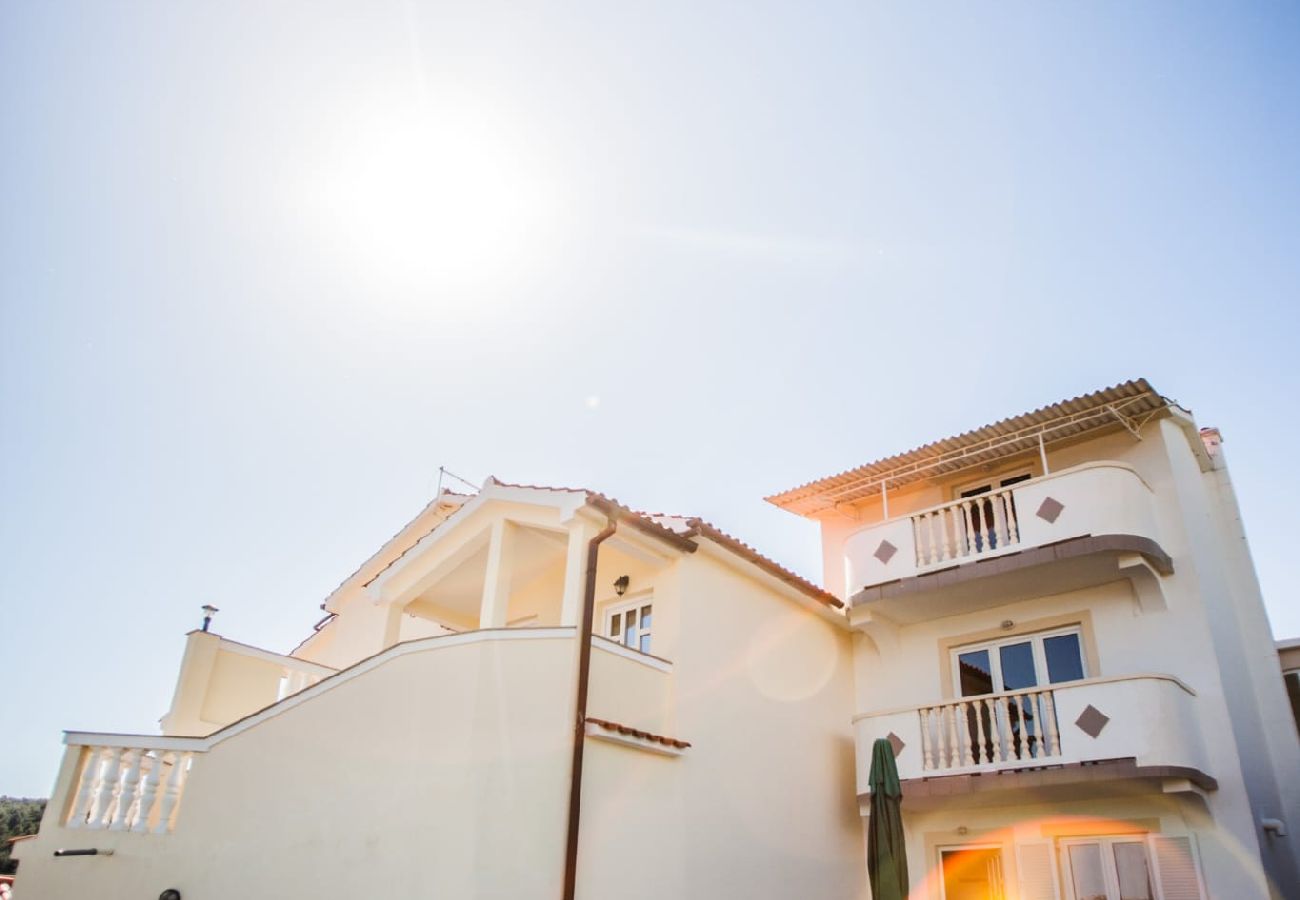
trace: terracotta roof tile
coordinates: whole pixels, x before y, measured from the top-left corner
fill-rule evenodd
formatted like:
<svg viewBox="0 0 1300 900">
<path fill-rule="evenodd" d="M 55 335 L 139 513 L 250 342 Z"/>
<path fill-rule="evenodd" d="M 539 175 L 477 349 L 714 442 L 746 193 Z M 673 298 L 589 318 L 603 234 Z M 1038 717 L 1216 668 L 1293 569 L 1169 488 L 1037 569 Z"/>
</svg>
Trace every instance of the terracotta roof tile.
<svg viewBox="0 0 1300 900">
<path fill-rule="evenodd" d="M 615 722 L 588 716 L 586 722 L 623 735 L 632 736 L 678 749 L 685 749 L 691 747 L 690 742 L 648 732 Z"/>
</svg>

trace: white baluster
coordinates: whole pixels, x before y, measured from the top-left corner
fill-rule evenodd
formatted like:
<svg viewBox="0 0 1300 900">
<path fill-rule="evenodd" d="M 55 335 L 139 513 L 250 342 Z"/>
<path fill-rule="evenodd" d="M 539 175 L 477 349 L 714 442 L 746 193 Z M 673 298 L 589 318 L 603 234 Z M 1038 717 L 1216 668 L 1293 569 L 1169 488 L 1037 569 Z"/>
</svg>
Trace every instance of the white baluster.
<svg viewBox="0 0 1300 900">
<path fill-rule="evenodd" d="M 1032 739 L 1029 743 L 1029 754 L 1031 758 L 1040 758 L 1045 755 L 1044 738 L 1041 722 L 1041 713 L 1038 693 L 1025 695 L 1025 699 L 1029 702 L 1032 713 L 1030 720 Z"/>
<path fill-rule="evenodd" d="M 986 743 L 984 723 L 984 717 L 988 709 L 988 699 L 976 699 L 974 709 L 976 720 L 976 763 L 985 764 L 991 761 Z"/>
<path fill-rule="evenodd" d="M 923 765 L 925 770 L 931 770 L 935 767 L 933 759 L 933 749 L 930 728 L 930 708 L 921 708 L 919 712 L 921 728 L 921 736 Z"/>
<path fill-rule="evenodd" d="M 965 555 L 969 556 L 976 554 L 976 548 L 975 529 L 972 517 L 972 501 L 966 500 L 961 503 L 962 517 L 964 523 L 965 549 Z"/>
<path fill-rule="evenodd" d="M 1046 725 L 1049 745 L 1048 749 L 1051 756 L 1060 756 L 1060 743 L 1054 703 L 1054 697 L 1052 691 L 1046 691 L 1043 696 L 1044 702 L 1044 710 L 1046 718 Z"/>
<path fill-rule="evenodd" d="M 924 554 L 922 536 L 922 530 L 919 517 L 914 516 L 911 519 L 913 530 L 916 555 L 916 563 L 918 567 L 925 565 L 926 560 Z"/>
<path fill-rule="evenodd" d="M 105 828 L 111 816 L 112 802 L 120 791 L 120 769 L 123 749 L 110 749 L 106 750 L 107 756 L 99 783 L 94 807 L 89 817 L 88 824 L 90 828 Z"/>
<path fill-rule="evenodd" d="M 1018 522 L 1016 518 L 1013 493 L 1008 491 L 1003 494 L 1008 533 L 1008 543 L 1013 544 L 1019 543 Z"/>
<path fill-rule="evenodd" d="M 178 801 L 184 777 L 184 771 L 189 755 L 176 750 L 172 755 L 171 769 L 164 784 L 160 813 L 158 822 L 154 829 L 154 833 L 159 834 L 165 833 L 170 830 L 170 819 Z"/>
<path fill-rule="evenodd" d="M 1012 698 L 1012 705 L 1016 712 L 1018 726 L 1013 731 L 1015 746 L 1015 760 L 1022 760 L 1026 758 L 1025 752 L 1027 745 L 1026 727 L 1023 704 L 1023 695 L 1018 695 Z"/>
<path fill-rule="evenodd" d="M 143 749 L 127 749 L 124 755 L 124 761 L 128 764 L 117 795 L 117 802 L 110 826 L 110 830 L 126 830 L 128 816 L 137 799 L 136 792 L 140 779 L 140 769 L 143 757 Z"/>
<path fill-rule="evenodd" d="M 998 739 L 996 743 L 998 750 L 998 762 L 1007 762 L 1011 749 L 1011 723 L 1008 699 L 1006 696 L 998 696 L 995 701 L 995 706 L 1000 715 L 996 717 L 997 723 Z"/>
<path fill-rule="evenodd" d="M 958 707 L 958 712 L 962 721 L 961 752 L 962 764 L 968 767 L 976 762 L 972 755 L 970 720 L 969 716 L 970 710 L 970 704 L 963 700 Z"/>
<path fill-rule="evenodd" d="M 131 828 L 132 832 L 146 832 L 148 828 L 148 823 L 157 797 L 158 789 L 163 769 L 162 751 L 156 751 L 153 756 L 149 757 L 149 764 L 144 776 L 137 815 Z"/>
<path fill-rule="evenodd" d="M 944 708 L 948 713 L 948 764 L 950 770 L 962 765 L 961 746 L 957 740 L 957 706 L 949 705 Z"/>
<path fill-rule="evenodd" d="M 86 826 L 91 804 L 95 795 L 94 788 L 102 763 L 101 751 L 97 748 L 82 748 L 81 755 L 80 781 L 78 791 L 67 825 L 70 829 L 80 829 Z"/>
<path fill-rule="evenodd" d="M 1000 494 L 991 496 L 986 508 L 991 511 L 991 520 L 990 524 L 995 535 L 997 550 L 1005 546 L 1007 542 L 1005 520 Z"/>
</svg>

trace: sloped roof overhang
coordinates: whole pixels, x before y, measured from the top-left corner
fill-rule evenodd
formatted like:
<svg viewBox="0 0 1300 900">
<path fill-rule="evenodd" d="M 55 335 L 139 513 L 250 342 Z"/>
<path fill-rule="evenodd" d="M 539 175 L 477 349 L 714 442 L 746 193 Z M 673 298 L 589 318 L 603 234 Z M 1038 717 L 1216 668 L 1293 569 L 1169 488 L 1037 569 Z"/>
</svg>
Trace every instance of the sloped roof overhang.
<svg viewBox="0 0 1300 900">
<path fill-rule="evenodd" d="M 1136 435 L 1145 424 L 1177 404 L 1160 394 L 1144 379 L 1138 379 L 1046 406 L 833 475 L 766 497 L 768 502 L 805 517 L 880 493 L 882 485 L 889 489 L 958 472 L 1067 441 L 1121 427 Z"/>
</svg>

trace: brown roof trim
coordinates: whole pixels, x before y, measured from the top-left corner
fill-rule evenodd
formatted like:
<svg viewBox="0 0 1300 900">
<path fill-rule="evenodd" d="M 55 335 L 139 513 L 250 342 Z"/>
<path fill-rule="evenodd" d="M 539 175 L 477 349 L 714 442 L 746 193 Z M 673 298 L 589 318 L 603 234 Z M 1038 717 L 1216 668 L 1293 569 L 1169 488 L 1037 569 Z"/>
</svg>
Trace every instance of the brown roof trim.
<svg viewBox="0 0 1300 900">
<path fill-rule="evenodd" d="M 687 519 L 692 530 L 687 534 L 697 534 L 715 542 L 747 560 L 762 570 L 802 592 L 818 602 L 831 608 L 839 609 L 845 607 L 841 600 L 764 555 L 735 537 L 698 518 Z"/>
<path fill-rule="evenodd" d="M 1171 575 L 1174 570 L 1172 558 L 1152 539 L 1130 534 L 1111 534 L 1073 538 L 1019 552 L 963 564 L 862 589 L 850 597 L 852 607 L 930 590 L 952 587 L 960 583 L 1011 571 L 1104 552 L 1137 553 L 1145 557 L 1161 575 Z"/>
<path fill-rule="evenodd" d="M 1081 762 L 1052 766 L 908 779 L 901 780 L 904 801 L 932 797 L 985 793 L 998 790 L 1040 788 L 1090 782 L 1124 781 L 1138 779 L 1186 779 L 1205 791 L 1218 790 L 1218 780 L 1198 769 L 1178 766 L 1138 766 L 1132 757 L 1092 762 Z M 871 795 L 862 792 L 858 798 L 865 801 Z"/>
<path fill-rule="evenodd" d="M 685 749 L 693 746 L 688 742 L 665 736 L 652 733 L 611 721 L 588 716 L 585 720 L 586 722 L 623 735 L 633 736 L 642 739 L 678 749 Z"/>
</svg>

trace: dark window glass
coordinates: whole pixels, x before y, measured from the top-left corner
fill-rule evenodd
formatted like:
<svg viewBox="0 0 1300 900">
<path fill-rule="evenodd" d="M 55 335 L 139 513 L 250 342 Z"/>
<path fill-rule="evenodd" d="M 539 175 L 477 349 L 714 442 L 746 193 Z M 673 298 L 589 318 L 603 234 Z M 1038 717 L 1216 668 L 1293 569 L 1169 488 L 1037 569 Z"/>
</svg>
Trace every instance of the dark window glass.
<svg viewBox="0 0 1300 900">
<path fill-rule="evenodd" d="M 999 650 L 1003 690 L 1010 691 L 1037 686 L 1037 681 L 1031 642 L 1003 645 Z"/>
<path fill-rule="evenodd" d="M 994 689 L 993 684 L 989 651 L 985 649 L 958 654 L 958 659 L 961 696 L 974 696 L 992 693 Z"/>
<path fill-rule="evenodd" d="M 642 630 L 647 631 L 651 629 L 652 621 L 652 607 L 648 605 L 641 608 L 641 613 Z"/>
<path fill-rule="evenodd" d="M 1079 637 L 1076 633 L 1046 637 L 1043 642 L 1048 672 L 1049 683 L 1057 683 L 1082 679 L 1084 674 Z"/>
<path fill-rule="evenodd" d="M 615 614 L 611 617 L 610 630 L 610 637 L 619 638 L 621 634 L 621 614 Z"/>
</svg>

